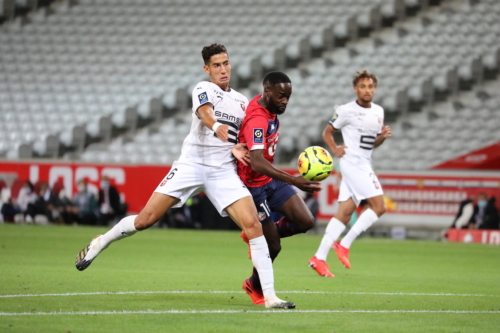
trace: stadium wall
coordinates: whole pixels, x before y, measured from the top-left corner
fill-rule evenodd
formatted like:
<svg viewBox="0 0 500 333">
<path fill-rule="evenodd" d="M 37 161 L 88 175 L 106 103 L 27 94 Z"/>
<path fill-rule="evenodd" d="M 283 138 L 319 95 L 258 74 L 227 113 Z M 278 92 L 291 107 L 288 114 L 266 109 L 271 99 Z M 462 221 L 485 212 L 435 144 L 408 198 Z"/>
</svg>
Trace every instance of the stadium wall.
<svg viewBox="0 0 500 333">
<path fill-rule="evenodd" d="M 378 174 L 385 193 L 391 199 L 388 211 L 377 224 L 383 226 L 399 226 L 444 229 L 451 224 L 461 201 L 482 192 L 500 199 L 500 172 L 454 171 L 436 171 L 422 172 L 382 172 Z M 15 179 L 27 179 L 34 183 L 46 180 L 51 186 L 58 181 L 62 182 L 67 193 L 73 194 L 76 190 L 76 181 L 86 177 L 91 191 L 97 192 L 101 177 L 107 174 L 128 204 L 130 212 L 138 212 L 144 207 L 152 192 L 170 170 L 170 166 L 148 165 L 135 165 L 91 164 L 78 162 L 58 162 L 50 161 L 42 162 L 38 160 L 22 162 L 0 162 L 0 177 L 10 186 Z M 320 209 L 319 219 L 328 220 L 336 212 L 338 204 L 337 200 L 340 177 L 333 175 L 322 182 L 323 191 L 318 194 Z M 288 173 L 297 174 L 295 169 L 285 169 Z"/>
</svg>

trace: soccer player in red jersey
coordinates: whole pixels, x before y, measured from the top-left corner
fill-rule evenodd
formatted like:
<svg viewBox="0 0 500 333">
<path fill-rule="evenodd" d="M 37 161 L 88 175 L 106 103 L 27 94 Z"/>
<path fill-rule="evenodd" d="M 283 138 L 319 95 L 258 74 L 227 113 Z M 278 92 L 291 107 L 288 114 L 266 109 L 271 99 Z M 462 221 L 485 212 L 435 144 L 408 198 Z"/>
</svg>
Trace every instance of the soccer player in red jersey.
<svg viewBox="0 0 500 333">
<path fill-rule="evenodd" d="M 293 186 L 310 193 L 321 190 L 318 182 L 310 181 L 300 176 L 293 176 L 276 168 L 273 164 L 277 146 L 280 126 L 278 116 L 284 113 L 292 93 L 291 81 L 283 72 L 271 72 L 265 76 L 263 82 L 264 90 L 263 94 L 256 97 L 249 103 L 239 134 L 239 142 L 246 143 L 250 157 L 250 165 L 238 164 L 238 175 L 251 193 L 258 212 L 259 219 L 262 224 L 264 235 L 268 243 L 270 255 L 273 261 L 281 250 L 280 238 L 291 236 L 298 233 L 303 233 L 313 227 L 314 219 L 303 200 L 296 192 Z M 243 288 L 252 299 L 254 304 L 264 304 L 259 277 L 255 268 L 252 276 L 243 283 Z M 280 213 L 284 217 L 276 223 L 270 218 L 273 211 Z M 243 232 L 241 236 L 245 241 L 246 236 Z"/>
</svg>

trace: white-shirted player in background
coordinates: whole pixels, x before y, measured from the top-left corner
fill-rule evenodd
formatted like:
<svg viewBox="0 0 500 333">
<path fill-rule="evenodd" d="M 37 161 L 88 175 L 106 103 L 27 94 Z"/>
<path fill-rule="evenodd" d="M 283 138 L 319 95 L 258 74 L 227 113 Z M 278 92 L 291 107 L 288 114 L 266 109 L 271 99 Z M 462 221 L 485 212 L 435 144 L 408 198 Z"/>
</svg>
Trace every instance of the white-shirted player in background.
<svg viewBox="0 0 500 333">
<path fill-rule="evenodd" d="M 347 268 L 351 267 L 348 257 L 349 250 L 352 243 L 361 233 L 369 228 L 386 211 L 382 188 L 371 166 L 371 156 L 373 148 L 380 146 L 386 138 L 391 137 L 391 130 L 388 126 L 384 126 L 384 109 L 372 101 L 378 81 L 376 76 L 365 70 L 357 73 L 353 80 L 354 90 L 357 96 L 357 100 L 338 107 L 323 133 L 323 138 L 334 154 L 339 158 L 342 176 L 339 194 L 339 206 L 336 216 L 329 221 L 322 241 L 314 257 L 309 260 L 310 266 L 317 271 L 319 275 L 333 277 L 326 262 L 327 256 L 332 245 L 343 265 Z M 344 230 L 356 208 L 363 199 L 367 200 L 370 206 L 360 216 L 355 224 L 340 242 L 336 241 Z M 344 145 L 339 146 L 334 142 L 333 133 L 341 129 Z"/>
<path fill-rule="evenodd" d="M 193 119 L 191 129 L 183 144 L 180 158 L 174 162 L 170 171 L 156 189 L 142 211 L 137 215 L 125 217 L 118 224 L 105 234 L 96 237 L 78 254 L 75 263 L 78 270 L 85 270 L 101 251 L 107 248 L 113 242 L 150 227 L 158 221 L 170 208 L 180 206 L 190 197 L 200 192 L 204 191 L 221 215 L 229 215 L 247 235 L 249 239 L 252 259 L 261 279 L 267 308 L 295 308 L 295 303 L 280 300 L 275 294 L 273 269 L 268 248 L 251 194 L 237 175 L 235 161 L 232 153 L 248 102 L 247 98 L 229 87 L 231 65 L 226 48 L 218 43 L 203 48 L 202 55 L 205 63 L 204 70 L 210 77 L 210 82 L 204 81 L 197 84 L 192 93 L 193 107 Z M 249 160 L 246 152 L 238 156 L 240 160 Z"/>
</svg>

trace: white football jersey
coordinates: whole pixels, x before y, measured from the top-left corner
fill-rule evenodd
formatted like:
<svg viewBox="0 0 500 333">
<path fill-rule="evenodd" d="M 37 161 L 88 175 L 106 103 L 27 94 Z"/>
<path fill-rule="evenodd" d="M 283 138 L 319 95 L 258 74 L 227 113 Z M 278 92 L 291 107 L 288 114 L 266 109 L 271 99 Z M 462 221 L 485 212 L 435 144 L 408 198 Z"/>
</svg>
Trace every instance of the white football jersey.
<svg viewBox="0 0 500 333">
<path fill-rule="evenodd" d="M 235 162 L 231 151 L 232 148 L 237 142 L 238 133 L 248 105 L 248 99 L 244 96 L 233 89 L 226 91 L 222 90 L 218 85 L 207 81 L 202 81 L 197 84 L 193 90 L 192 95 L 192 123 L 190 132 L 183 142 L 181 154 L 179 161 L 184 162 L 191 162 L 213 166 L 220 166 L 226 163 Z M 217 138 L 214 131 L 206 127 L 198 117 L 197 112 L 199 107 L 206 104 L 212 104 L 214 111 L 214 119 L 220 123 L 228 125 L 229 142 L 224 142 Z"/>
<path fill-rule="evenodd" d="M 384 120 L 384 111 L 382 107 L 371 102 L 371 108 L 366 108 L 359 105 L 356 100 L 355 101 L 339 106 L 336 110 L 333 116 L 329 122 L 336 130 L 341 130 L 345 147 L 346 145 L 345 154 L 342 158 L 350 161 L 355 164 L 371 164 L 371 156 L 375 141 L 377 135 L 381 133 Z"/>
</svg>

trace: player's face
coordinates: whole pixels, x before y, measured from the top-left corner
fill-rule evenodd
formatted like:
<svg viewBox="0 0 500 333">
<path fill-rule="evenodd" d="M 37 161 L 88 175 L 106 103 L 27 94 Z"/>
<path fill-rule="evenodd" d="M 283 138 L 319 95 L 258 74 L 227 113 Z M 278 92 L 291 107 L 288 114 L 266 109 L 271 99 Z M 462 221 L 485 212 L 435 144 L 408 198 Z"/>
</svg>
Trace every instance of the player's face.
<svg viewBox="0 0 500 333">
<path fill-rule="evenodd" d="M 275 114 L 279 115 L 284 113 L 292 93 L 292 88 L 290 83 L 280 83 L 273 86 L 266 88 L 265 93 L 268 100 L 268 107 L 267 105 L 268 110 Z"/>
<path fill-rule="evenodd" d="M 362 101 L 366 103 L 370 103 L 372 101 L 376 87 L 372 79 L 370 78 L 364 78 L 360 80 L 359 80 L 357 84 L 354 89 L 358 97 L 358 100 Z"/>
<path fill-rule="evenodd" d="M 225 90 L 229 84 L 230 77 L 231 73 L 231 64 L 229 59 L 227 53 L 221 53 L 212 56 L 210 60 L 209 64 L 204 66 L 204 70 L 210 77 L 210 81 L 216 84 Z"/>
</svg>

